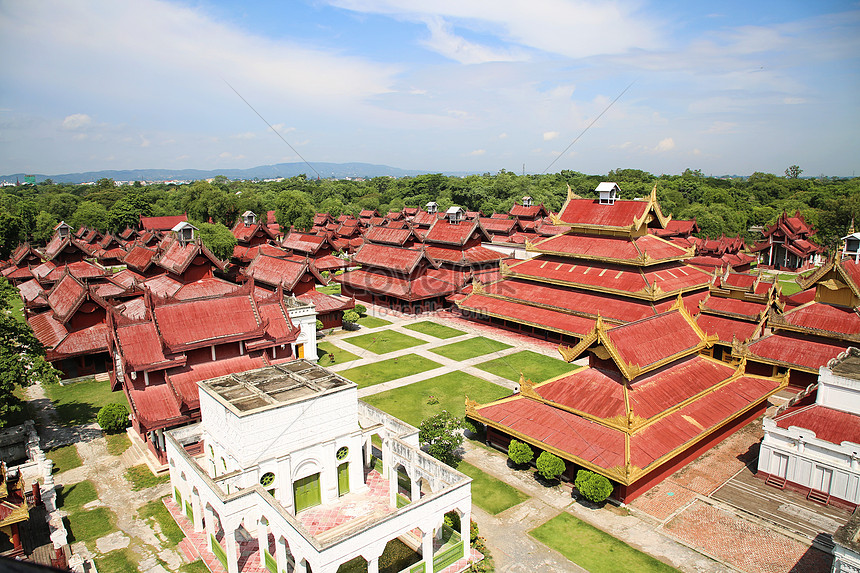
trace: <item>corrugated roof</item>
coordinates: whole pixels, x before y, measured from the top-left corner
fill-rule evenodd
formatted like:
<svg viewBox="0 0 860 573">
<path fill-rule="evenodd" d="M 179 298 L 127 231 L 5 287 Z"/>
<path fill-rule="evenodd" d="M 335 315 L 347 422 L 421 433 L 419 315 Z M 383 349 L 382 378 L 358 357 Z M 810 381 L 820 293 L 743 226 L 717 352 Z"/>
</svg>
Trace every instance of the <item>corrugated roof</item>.
<svg viewBox="0 0 860 573">
<path fill-rule="evenodd" d="M 758 320 L 763 312 L 767 311 L 768 305 L 764 303 L 747 301 L 736 299 L 715 296 L 711 296 L 703 302 L 702 307 L 703 311 L 747 318 L 749 320 Z"/>
<path fill-rule="evenodd" d="M 554 236 L 534 243 L 528 250 L 564 256 L 622 262 L 632 264 L 653 264 L 666 260 L 681 260 L 689 257 L 687 251 L 680 247 L 653 235 L 644 235 L 632 241 L 626 238 L 595 236 L 568 233 Z"/>
<path fill-rule="evenodd" d="M 581 337 L 590 332 L 594 324 L 593 318 L 568 314 L 560 310 L 554 310 L 530 305 L 526 302 L 514 301 L 490 297 L 478 293 L 474 293 L 456 303 L 462 309 L 480 314 L 493 316 L 536 327 Z"/>
<path fill-rule="evenodd" d="M 411 227 L 399 228 L 383 226 L 377 226 L 369 228 L 364 236 L 366 241 L 385 244 L 401 246 L 412 246 L 407 244 L 407 242 L 414 242 L 415 236 Z"/>
<path fill-rule="evenodd" d="M 690 324 L 682 312 L 675 310 L 617 327 L 606 333 L 621 361 L 628 366 L 634 365 L 643 369 L 667 359 L 697 352 L 697 347 L 703 340 L 693 325 Z"/>
<path fill-rule="evenodd" d="M 280 245 L 286 249 L 290 249 L 299 253 L 316 254 L 325 243 L 326 245 L 327 240 L 325 235 L 314 235 L 292 231 L 286 235 Z"/>
<path fill-rule="evenodd" d="M 559 217 L 563 222 L 571 224 L 606 226 L 610 227 L 629 227 L 637 220 L 642 218 L 651 205 L 647 201 L 617 200 L 612 205 L 600 204 L 598 199 L 571 199 L 566 204 L 563 210 L 559 213 Z"/>
<path fill-rule="evenodd" d="M 858 443 L 860 439 L 860 415 L 833 409 L 817 404 L 802 406 L 795 406 L 788 409 L 774 419 L 779 428 L 787 428 L 794 426 L 814 432 L 816 437 L 834 444 L 840 445 L 844 442 Z"/>
<path fill-rule="evenodd" d="M 141 226 L 144 230 L 155 231 L 170 231 L 176 224 L 187 221 L 187 217 L 184 213 L 183 215 L 174 216 L 148 217 L 140 216 L 140 222 Z"/>
<path fill-rule="evenodd" d="M 437 261 L 442 261 L 461 266 L 476 265 L 486 263 L 497 262 L 504 256 L 500 253 L 481 246 L 476 246 L 465 249 L 453 247 L 427 246 L 426 253 L 433 259 Z"/>
<path fill-rule="evenodd" d="M 64 274 L 51 290 L 48 294 L 47 299 L 56 319 L 62 323 L 66 323 L 80 305 L 87 297 L 87 289 L 82 283 L 70 274 Z"/>
<path fill-rule="evenodd" d="M 115 330 L 116 339 L 119 344 L 120 353 L 126 365 L 126 371 L 150 371 L 163 369 L 167 367 L 185 363 L 185 356 L 181 354 L 174 354 L 166 355 L 162 347 L 161 341 L 154 323 L 148 320 L 144 322 L 116 325 Z"/>
<path fill-rule="evenodd" d="M 307 304 L 314 303 L 317 314 L 325 314 L 331 312 L 352 309 L 355 305 L 355 301 L 345 297 L 339 297 L 331 296 L 313 289 L 297 296 L 298 300 Z"/>
<path fill-rule="evenodd" d="M 437 243 L 445 245 L 455 245 L 460 246 L 464 245 L 476 234 L 483 239 L 487 239 L 488 237 L 481 226 L 478 220 L 464 221 L 460 223 L 452 223 L 445 219 L 437 219 L 423 238 L 425 243 Z"/>
<path fill-rule="evenodd" d="M 237 284 L 215 277 L 204 277 L 195 281 L 183 285 L 171 295 L 179 300 L 185 300 L 223 295 L 231 293 L 240 288 Z"/>
<path fill-rule="evenodd" d="M 263 327 L 251 294 L 232 294 L 213 298 L 197 299 L 173 303 L 160 304 L 154 307 L 155 320 L 165 345 L 174 352 L 187 348 L 201 347 L 226 341 L 252 338 L 262 335 Z"/>
<path fill-rule="evenodd" d="M 717 335 L 720 342 L 731 344 L 735 336 L 739 342 L 744 342 L 750 340 L 755 335 L 758 325 L 756 322 L 748 322 L 725 317 L 707 314 L 700 314 L 696 319 L 699 326 L 706 334 L 713 335 Z"/>
<path fill-rule="evenodd" d="M 134 244 L 122 260 L 128 266 L 140 272 L 144 272 L 152 263 L 153 258 L 157 255 L 156 251 L 139 244 Z"/>
<path fill-rule="evenodd" d="M 847 348 L 851 343 L 840 343 L 824 339 L 814 339 L 810 337 L 797 337 L 780 334 L 770 334 L 749 343 L 748 348 L 751 354 L 750 359 L 764 361 L 797 368 L 808 372 L 817 373 L 818 369 Z"/>
<path fill-rule="evenodd" d="M 300 281 L 311 272 L 307 259 L 283 258 L 278 258 L 260 254 L 253 260 L 243 272 L 245 276 L 252 278 L 256 281 L 274 287 L 283 286 L 285 291 L 292 291 Z M 313 276 L 308 278 L 313 281 Z"/>
<path fill-rule="evenodd" d="M 353 256 L 353 262 L 364 266 L 381 268 L 408 275 L 414 271 L 425 257 L 424 251 L 417 249 L 411 249 L 371 243 L 364 243 Z"/>
<path fill-rule="evenodd" d="M 839 334 L 846 334 L 853 335 L 860 334 L 860 316 L 856 309 L 839 307 L 822 303 L 812 302 L 787 311 L 781 318 L 791 325 Z"/>
</svg>

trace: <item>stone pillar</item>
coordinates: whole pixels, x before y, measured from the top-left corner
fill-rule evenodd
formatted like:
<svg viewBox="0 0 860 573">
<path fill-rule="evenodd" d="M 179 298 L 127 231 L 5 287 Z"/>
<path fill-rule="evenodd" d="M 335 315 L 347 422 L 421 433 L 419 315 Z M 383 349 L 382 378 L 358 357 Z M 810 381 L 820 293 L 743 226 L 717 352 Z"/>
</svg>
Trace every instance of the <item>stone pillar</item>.
<svg viewBox="0 0 860 573">
<path fill-rule="evenodd" d="M 194 532 L 202 532 L 204 528 L 203 521 L 203 509 L 201 505 L 201 500 L 199 494 L 192 489 L 191 493 L 191 497 Z"/>
<path fill-rule="evenodd" d="M 372 446 L 373 448 L 372 440 L 372 436 L 365 439 L 364 456 L 364 466 L 370 468 L 371 464 L 372 454 Z"/>
<path fill-rule="evenodd" d="M 386 465 L 389 484 L 389 504 L 392 509 L 397 509 L 398 480 L 398 477 L 396 469 L 390 465 Z"/>
<path fill-rule="evenodd" d="M 416 501 L 420 499 L 420 479 L 410 479 L 410 498 L 412 502 Z"/>
<path fill-rule="evenodd" d="M 277 563 L 278 572 L 286 572 L 287 570 L 288 558 L 287 560 L 288 545 L 286 540 L 283 536 L 279 536 L 276 540 L 275 556 Z"/>
<path fill-rule="evenodd" d="M 307 573 L 307 561 L 303 558 L 299 556 L 294 554 L 295 566 L 294 573 Z"/>
<path fill-rule="evenodd" d="M 216 515 L 213 509 L 208 505 L 204 507 L 205 515 L 205 527 L 207 548 L 210 553 L 214 553 L 212 545 L 213 541 L 212 540 L 217 533 L 216 522 Z"/>
<path fill-rule="evenodd" d="M 368 562 L 368 570 L 367 568 L 368 573 L 379 573 L 379 556 L 371 558 Z"/>
<path fill-rule="evenodd" d="M 262 515 L 257 523 L 257 535 L 260 559 L 261 567 L 265 569 L 265 558 L 264 551 L 268 551 L 269 546 L 268 541 L 268 524 Z"/>
</svg>

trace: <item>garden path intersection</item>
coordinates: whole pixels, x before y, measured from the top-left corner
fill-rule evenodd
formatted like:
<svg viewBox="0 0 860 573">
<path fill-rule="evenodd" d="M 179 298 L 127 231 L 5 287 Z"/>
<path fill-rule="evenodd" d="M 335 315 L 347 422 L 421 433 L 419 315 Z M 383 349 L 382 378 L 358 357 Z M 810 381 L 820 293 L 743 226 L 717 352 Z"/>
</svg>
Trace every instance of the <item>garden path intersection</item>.
<svg viewBox="0 0 860 573">
<path fill-rule="evenodd" d="M 585 571 L 527 533 L 563 511 L 682 571 L 707 573 L 727 570 L 768 573 L 782 571 L 811 572 L 829 568 L 829 555 L 810 547 L 809 541 L 767 521 L 755 519 L 710 496 L 750 462 L 742 456 L 761 439 L 760 423 L 753 423 L 624 508 L 594 508 L 574 500 L 569 484 L 547 487 L 534 479 L 532 471 L 510 469 L 505 454 L 467 440 L 464 446 L 464 459 L 484 472 L 531 496 L 526 500 L 493 516 L 473 505 L 473 515 L 489 545 L 498 571 Z M 359 388 L 359 397 L 367 397 L 459 371 L 514 391 L 520 388 L 513 358 L 506 378 L 475 367 L 494 358 L 502 361 L 523 350 L 559 360 L 556 344 L 468 321 L 445 312 L 408 318 L 374 306 L 367 313 L 391 321 L 389 325 L 327 335 L 323 340 L 359 358 L 326 366 L 339 374 L 353 368 L 413 354 L 440 365 L 424 372 Z M 183 559 L 156 527 L 136 516 L 138 507 L 169 494 L 169 485 L 165 484 L 135 492 L 123 475 L 127 468 L 142 463 L 134 447 L 117 457 L 108 454 L 105 440 L 94 425 L 63 428 L 52 414 L 53 407 L 40 386 L 29 387 L 28 396 L 41 421 L 43 441 L 53 447 L 74 442 L 84 465 L 56 475 L 57 484 L 73 484 L 88 478 L 95 485 L 100 499 L 90 503 L 107 506 L 116 514 L 118 531 L 96 541 L 95 546 L 100 553 L 129 544 L 140 559 L 140 570 L 149 573 L 178 570 Z M 348 341 L 349 337 L 369 333 L 382 337 L 388 332 L 407 335 L 424 343 L 380 355 Z M 440 347 L 482 337 L 511 346 L 459 362 L 431 351 Z M 465 333 L 444 339 L 405 327 L 425 320 L 456 329 Z M 74 550 L 87 552 L 82 542 Z"/>
</svg>

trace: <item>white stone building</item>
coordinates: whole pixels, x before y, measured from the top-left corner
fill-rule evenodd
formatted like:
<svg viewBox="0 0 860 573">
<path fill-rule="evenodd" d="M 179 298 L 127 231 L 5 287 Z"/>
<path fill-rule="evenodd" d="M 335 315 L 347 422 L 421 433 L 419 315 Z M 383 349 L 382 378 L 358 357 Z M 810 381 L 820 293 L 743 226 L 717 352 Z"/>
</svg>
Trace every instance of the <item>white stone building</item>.
<svg viewBox="0 0 860 573">
<path fill-rule="evenodd" d="M 357 385 L 305 359 L 283 364 L 225 376 L 198 383 L 202 422 L 167 432 L 167 453 L 174 501 L 192 521 L 195 533 L 205 531 L 208 547 L 230 573 L 239 571 L 239 557 L 255 547 L 261 549 L 260 562 L 272 571 L 334 573 L 340 565 L 359 557 L 367 560 L 369 573 L 376 573 L 386 545 L 396 539 L 414 550 L 409 570 L 431 572 L 468 556 L 472 480 L 419 450 L 417 429 L 358 400 Z M 460 532 L 443 525 L 445 514 L 454 511 L 460 518 Z M 380 438 L 382 474 L 372 452 L 373 436 Z M 184 447 L 202 442 L 203 453 L 192 457 Z"/>
<path fill-rule="evenodd" d="M 772 417 L 764 417 L 764 435 L 758 462 L 758 474 L 773 485 L 802 490 L 811 499 L 825 503 L 834 503 L 852 508 L 860 505 L 860 350 L 853 346 L 819 369 L 817 394 L 812 404 L 802 399 L 791 402 Z"/>
</svg>

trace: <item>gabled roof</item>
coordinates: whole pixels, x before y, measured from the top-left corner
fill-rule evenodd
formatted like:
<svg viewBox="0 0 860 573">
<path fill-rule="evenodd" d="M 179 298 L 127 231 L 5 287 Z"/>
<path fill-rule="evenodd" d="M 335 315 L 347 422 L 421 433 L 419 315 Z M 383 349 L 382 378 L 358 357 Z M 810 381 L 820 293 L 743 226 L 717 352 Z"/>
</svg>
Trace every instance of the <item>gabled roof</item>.
<svg viewBox="0 0 860 573">
<path fill-rule="evenodd" d="M 404 226 L 400 227 L 384 226 L 377 226 L 369 228 L 364 235 L 365 240 L 370 242 L 377 243 L 400 246 L 409 246 L 406 244 L 417 240 L 414 230 L 407 222 Z"/>
<path fill-rule="evenodd" d="M 53 261 L 61 253 L 66 249 L 70 247 L 79 250 L 86 256 L 91 256 L 96 248 L 87 248 L 91 247 L 70 235 L 61 238 L 59 234 L 55 234 L 54 236 L 46 246 L 44 252 L 44 257 L 46 261 Z"/>
<path fill-rule="evenodd" d="M 139 272 L 145 272 L 151 266 L 153 259 L 157 255 L 157 251 L 146 247 L 139 243 L 135 243 L 128 251 L 122 261 L 129 267 Z"/>
<path fill-rule="evenodd" d="M 336 277 L 336 280 L 353 288 L 389 296 L 406 301 L 417 301 L 452 294 L 460 289 L 464 284 L 467 276 L 464 272 L 442 268 L 428 268 L 416 276 L 410 278 L 399 276 L 394 276 L 379 269 L 357 269 Z"/>
<path fill-rule="evenodd" d="M 564 234 L 526 243 L 526 250 L 530 251 L 580 259 L 593 260 L 640 266 L 652 265 L 670 261 L 682 261 L 689 258 L 692 254 L 691 250 L 686 249 L 653 235 L 643 235 L 634 239 L 608 236 L 594 236 L 568 232 Z"/>
<path fill-rule="evenodd" d="M 481 225 L 480 221 L 476 219 L 465 221 L 458 223 L 452 223 L 445 219 L 437 219 L 430 228 L 423 239 L 425 243 L 438 243 L 446 245 L 456 245 L 460 246 L 464 245 L 476 234 L 484 241 L 489 241 L 490 237 Z"/>
<path fill-rule="evenodd" d="M 797 281 L 802 290 L 806 290 L 820 283 L 827 288 L 839 287 L 837 281 L 841 281 L 850 288 L 855 297 L 860 298 L 860 264 L 848 259 L 840 261 L 832 259 L 820 267 L 813 273 L 805 279 L 798 279 Z M 826 278 L 831 272 L 834 276 L 831 278 Z"/>
<path fill-rule="evenodd" d="M 836 339 L 854 341 L 860 341 L 860 313 L 855 309 L 840 307 L 813 301 L 789 310 L 781 315 L 774 314 L 769 321 L 769 326 L 775 329 L 809 333 Z"/>
<path fill-rule="evenodd" d="M 307 258 L 278 258 L 260 254 L 242 271 L 243 275 L 261 283 L 274 287 L 281 286 L 287 292 L 293 291 L 300 281 L 317 279 L 320 283 L 326 283 L 325 279 L 318 275 L 315 269 L 312 269 Z"/>
<path fill-rule="evenodd" d="M 610 329 L 606 328 L 599 316 L 591 332 L 574 347 L 558 347 L 566 361 L 571 362 L 587 349 L 596 343 L 600 345 L 597 351 L 598 355 L 605 354 L 599 348 L 603 348 L 627 380 L 632 380 L 641 375 L 712 346 L 717 338 L 706 335 L 687 312 L 683 302 L 679 299 L 670 311 Z"/>
<path fill-rule="evenodd" d="M 41 256 L 37 250 L 27 242 L 19 245 L 12 253 L 9 260 L 15 265 L 20 265 L 25 258 L 30 258 L 41 261 Z"/>
<path fill-rule="evenodd" d="M 732 356 L 740 358 L 745 357 L 755 361 L 791 368 L 810 373 L 817 374 L 820 367 L 846 350 L 851 343 L 838 341 L 806 335 L 802 336 L 791 333 L 776 333 L 763 336 L 747 344 L 740 343 L 733 345 Z"/>
<path fill-rule="evenodd" d="M 220 270 L 224 270 L 225 266 L 224 262 L 219 260 L 199 239 L 184 244 L 175 237 L 169 235 L 159 245 L 163 250 L 162 254 L 156 259 L 155 263 L 161 267 L 176 274 L 183 274 L 188 267 L 197 256 L 202 256 L 208 259 L 214 266 Z"/>
<path fill-rule="evenodd" d="M 41 285 L 35 279 L 31 279 L 17 285 L 21 297 L 26 305 L 31 306 L 39 306 L 48 305 L 47 301 L 46 294 Z"/>
<path fill-rule="evenodd" d="M 496 235 L 500 234 L 505 235 L 509 235 L 513 232 L 517 222 L 515 219 L 505 219 L 481 217 L 479 219 L 486 232 Z M 568 230 L 565 226 L 564 231 Z"/>
<path fill-rule="evenodd" d="M 634 200 L 615 200 L 613 204 L 600 204 L 599 199 L 583 199 L 576 195 L 568 188 L 568 197 L 557 217 L 553 218 L 553 223 L 559 225 L 567 225 L 579 228 L 610 228 L 614 229 L 637 230 L 649 223 L 652 217 L 663 229 L 672 218 L 663 215 L 656 200 L 656 184 L 648 199 L 644 201 Z"/>
<path fill-rule="evenodd" d="M 417 269 L 420 263 L 426 259 L 432 267 L 438 267 L 437 263 L 430 258 L 423 249 L 403 248 L 371 243 L 364 243 L 354 255 L 353 262 L 363 266 L 387 269 L 403 274 L 408 275 Z"/>
<path fill-rule="evenodd" d="M 250 247 L 237 244 L 234 248 L 233 254 L 233 258 L 238 259 L 243 262 L 251 262 L 258 254 L 262 253 L 271 256 L 284 258 L 290 256 L 290 252 L 279 247 L 266 243 Z"/>
<path fill-rule="evenodd" d="M 266 237 L 273 240 L 277 239 L 277 234 L 261 221 L 251 225 L 246 226 L 242 220 L 238 220 L 231 230 L 231 232 L 237 240 L 237 242 L 246 243 L 250 241 L 257 233 L 260 233 Z"/>
<path fill-rule="evenodd" d="M 761 327 L 762 329 L 762 323 L 744 321 L 711 314 L 707 314 L 701 313 L 696 318 L 697 323 L 703 332 L 717 336 L 719 342 L 726 344 L 731 344 L 735 340 L 742 342 L 747 342 L 753 339 Z"/>
<path fill-rule="evenodd" d="M 77 309 L 87 297 L 87 289 L 85 285 L 72 275 L 66 272 L 62 276 L 48 293 L 47 300 L 53 312 L 53 317 L 61 323 L 66 323 L 71 317 Z"/>
<path fill-rule="evenodd" d="M 140 216 L 140 225 L 142 229 L 150 231 L 168 231 L 174 228 L 177 224 L 187 221 L 187 215 L 183 214 L 182 215 L 172 216 L 148 217 Z"/>
<path fill-rule="evenodd" d="M 281 243 L 281 247 L 292 250 L 299 253 L 313 255 L 317 253 L 322 247 L 328 243 L 326 235 L 316 235 L 298 232 L 294 231 L 290 231 L 284 238 Z"/>
<path fill-rule="evenodd" d="M 315 289 L 312 289 L 296 297 L 300 301 L 307 304 L 314 304 L 317 314 L 324 314 L 337 311 L 344 311 L 355 307 L 355 300 L 344 297 L 337 297 L 328 295 L 320 292 Z"/>
<path fill-rule="evenodd" d="M 463 266 L 468 266 L 497 262 L 505 256 L 496 251 L 478 245 L 466 249 L 444 246 L 435 246 L 429 245 L 425 247 L 427 255 L 437 262 L 445 262 L 456 265 Z"/>
<path fill-rule="evenodd" d="M 104 277 L 108 271 L 101 267 L 88 262 L 84 260 L 57 266 L 49 271 L 46 275 L 42 275 L 36 278 L 43 281 L 54 282 L 60 279 L 65 271 L 79 279 L 86 281 L 93 279 Z"/>
<path fill-rule="evenodd" d="M 540 216 L 545 216 L 549 213 L 543 204 L 529 206 L 527 207 L 520 204 L 514 203 L 509 212 L 510 215 L 516 218 L 533 219 Z"/>
</svg>

